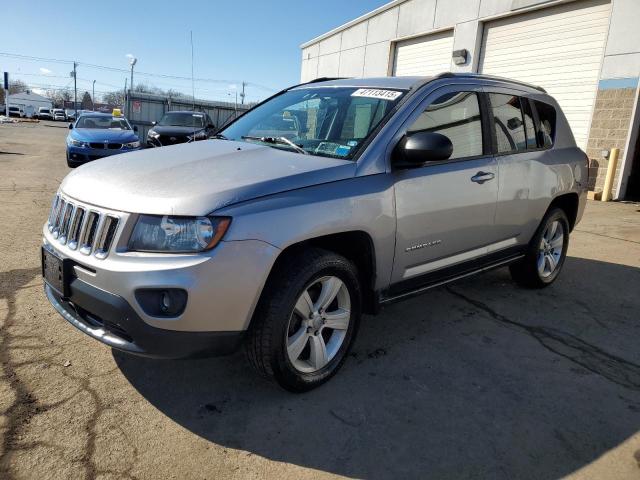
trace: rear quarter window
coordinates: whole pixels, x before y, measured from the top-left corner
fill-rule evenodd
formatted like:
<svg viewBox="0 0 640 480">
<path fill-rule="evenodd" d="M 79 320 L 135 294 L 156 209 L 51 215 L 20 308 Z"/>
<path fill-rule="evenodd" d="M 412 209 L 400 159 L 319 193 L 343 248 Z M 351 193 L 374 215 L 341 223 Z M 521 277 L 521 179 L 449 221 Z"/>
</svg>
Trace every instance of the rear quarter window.
<svg viewBox="0 0 640 480">
<path fill-rule="evenodd" d="M 556 126 L 556 111 L 553 106 L 540 101 L 534 100 L 534 105 L 538 115 L 538 146 L 542 148 L 550 148 L 553 144 L 555 140 Z"/>
</svg>

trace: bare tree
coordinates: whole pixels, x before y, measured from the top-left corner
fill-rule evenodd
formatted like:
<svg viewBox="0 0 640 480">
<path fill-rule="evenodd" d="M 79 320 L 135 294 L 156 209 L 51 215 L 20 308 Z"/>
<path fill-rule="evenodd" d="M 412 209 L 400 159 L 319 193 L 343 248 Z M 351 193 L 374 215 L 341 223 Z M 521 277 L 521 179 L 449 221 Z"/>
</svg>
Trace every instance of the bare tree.
<svg viewBox="0 0 640 480">
<path fill-rule="evenodd" d="M 21 93 L 27 91 L 28 91 L 28 85 L 24 82 L 18 79 L 10 81 L 9 86 L 9 94 Z M 5 101 L 4 93 L 4 89 L 0 89 L 0 104 L 4 105 Z"/>
<path fill-rule="evenodd" d="M 122 107 L 124 104 L 124 95 L 122 90 L 117 90 L 103 94 L 102 99 L 103 103 L 105 103 L 113 107 Z"/>
</svg>

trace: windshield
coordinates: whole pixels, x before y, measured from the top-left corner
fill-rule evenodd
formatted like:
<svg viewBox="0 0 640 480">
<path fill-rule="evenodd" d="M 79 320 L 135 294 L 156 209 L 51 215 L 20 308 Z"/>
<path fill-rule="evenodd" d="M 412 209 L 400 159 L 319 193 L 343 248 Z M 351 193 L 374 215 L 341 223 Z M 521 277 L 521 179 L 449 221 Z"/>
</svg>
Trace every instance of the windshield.
<svg viewBox="0 0 640 480">
<path fill-rule="evenodd" d="M 348 159 L 354 156 L 360 145 L 364 143 L 386 115 L 397 103 L 404 92 L 386 89 L 364 89 L 341 87 L 311 87 L 288 91 L 255 108 L 220 132 L 224 137 L 230 140 L 253 142 L 293 151 L 301 149 L 313 155 Z M 289 146 L 286 141 L 276 141 L 283 138 L 295 144 Z"/>
<path fill-rule="evenodd" d="M 205 125 L 205 119 L 204 114 L 198 113 L 180 113 L 174 112 L 174 113 L 166 113 L 157 125 L 164 126 L 196 127 L 203 128 Z"/>
<path fill-rule="evenodd" d="M 77 120 L 76 128 L 99 129 L 129 130 L 132 129 L 131 128 L 126 119 L 119 117 L 114 117 L 90 115 L 83 115 Z"/>
</svg>

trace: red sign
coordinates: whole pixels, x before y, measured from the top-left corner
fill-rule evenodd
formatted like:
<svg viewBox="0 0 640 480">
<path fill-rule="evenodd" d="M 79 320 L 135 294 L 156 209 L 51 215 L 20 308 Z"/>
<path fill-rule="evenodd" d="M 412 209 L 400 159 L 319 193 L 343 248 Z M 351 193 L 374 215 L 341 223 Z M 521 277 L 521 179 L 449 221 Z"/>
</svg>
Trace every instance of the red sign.
<svg viewBox="0 0 640 480">
<path fill-rule="evenodd" d="M 140 113 L 141 111 L 141 102 L 139 101 L 133 101 L 132 104 L 132 109 L 133 113 Z"/>
</svg>

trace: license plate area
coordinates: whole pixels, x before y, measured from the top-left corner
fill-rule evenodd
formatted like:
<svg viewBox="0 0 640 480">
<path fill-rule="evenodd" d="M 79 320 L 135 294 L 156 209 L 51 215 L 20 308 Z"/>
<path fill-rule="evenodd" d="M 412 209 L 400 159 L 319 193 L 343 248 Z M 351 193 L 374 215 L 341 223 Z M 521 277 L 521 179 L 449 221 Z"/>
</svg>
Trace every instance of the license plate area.
<svg viewBox="0 0 640 480">
<path fill-rule="evenodd" d="M 68 297 L 70 293 L 69 285 L 70 281 L 70 277 L 71 261 L 67 259 L 62 259 L 54 253 L 43 246 L 41 250 L 42 268 L 42 276 L 47 284 L 58 293 L 64 297 Z"/>
</svg>

